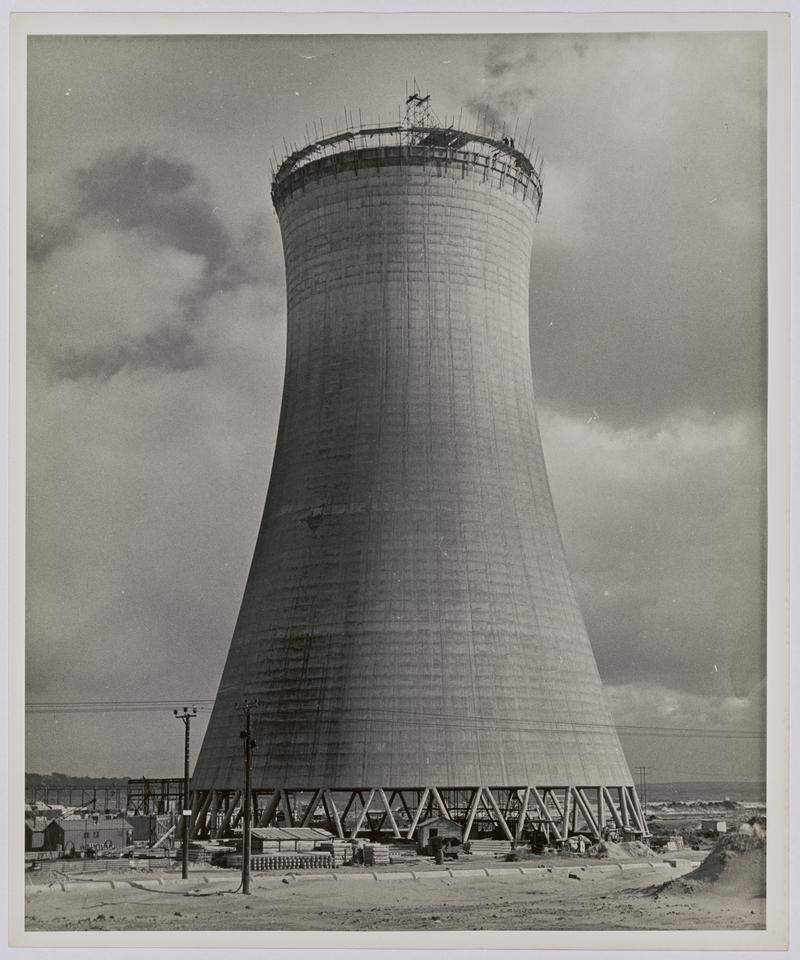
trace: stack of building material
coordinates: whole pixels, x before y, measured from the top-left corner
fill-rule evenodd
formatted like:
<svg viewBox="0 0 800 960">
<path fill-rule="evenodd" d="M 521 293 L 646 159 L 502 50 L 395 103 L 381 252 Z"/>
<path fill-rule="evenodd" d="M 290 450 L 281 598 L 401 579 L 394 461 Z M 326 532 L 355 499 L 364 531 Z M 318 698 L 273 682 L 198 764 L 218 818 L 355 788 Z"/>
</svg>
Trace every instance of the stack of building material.
<svg viewBox="0 0 800 960">
<path fill-rule="evenodd" d="M 308 869 L 332 869 L 335 864 L 331 853 L 320 851 L 309 851 L 298 853 L 270 853 L 251 856 L 251 871 L 292 871 Z M 240 869 L 242 864 L 242 854 L 229 854 L 226 861 L 226 867 Z"/>
<path fill-rule="evenodd" d="M 334 866 L 339 866 L 343 864 L 351 862 L 353 858 L 353 849 L 352 844 L 347 841 L 338 839 L 330 839 L 332 840 L 319 843 L 316 849 L 322 851 L 329 852 L 333 858 Z"/>
<path fill-rule="evenodd" d="M 252 853 L 280 853 L 306 851 L 314 850 L 320 843 L 329 842 L 332 838 L 332 834 L 328 831 L 316 828 L 288 827 L 254 827 L 252 831 Z"/>
<path fill-rule="evenodd" d="M 192 841 L 189 846 L 188 855 L 188 859 L 192 862 L 200 862 L 204 863 L 211 862 L 219 858 L 220 853 L 234 852 L 236 848 L 232 844 L 228 845 L 224 845 L 217 842 L 199 841 Z M 172 852 L 172 856 L 176 859 L 181 859 L 182 855 L 182 845 L 178 845 Z"/>
<path fill-rule="evenodd" d="M 413 844 L 396 844 L 386 844 L 389 855 L 390 863 L 401 862 L 409 860 L 415 860 L 419 857 L 416 848 Z"/>
<path fill-rule="evenodd" d="M 390 860 L 389 849 L 386 845 L 377 844 L 365 844 L 363 849 L 364 857 L 364 864 L 368 866 L 389 865 Z"/>
<path fill-rule="evenodd" d="M 190 846 L 188 853 L 188 860 L 191 862 L 209 863 L 211 861 L 212 853 L 209 849 Z M 174 858 L 180 860 L 182 857 L 182 847 L 177 847 L 173 854 Z"/>
<path fill-rule="evenodd" d="M 512 845 L 508 840 L 501 840 L 485 839 L 483 840 L 474 840 L 470 841 L 470 853 L 474 855 L 489 855 L 506 854 L 510 852 Z"/>
</svg>

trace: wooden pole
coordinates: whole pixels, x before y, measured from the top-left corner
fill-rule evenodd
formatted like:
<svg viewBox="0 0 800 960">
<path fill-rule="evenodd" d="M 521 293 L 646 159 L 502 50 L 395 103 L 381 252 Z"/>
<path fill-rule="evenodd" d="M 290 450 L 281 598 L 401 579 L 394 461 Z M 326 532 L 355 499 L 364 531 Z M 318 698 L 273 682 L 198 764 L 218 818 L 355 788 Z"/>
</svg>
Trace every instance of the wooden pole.
<svg viewBox="0 0 800 960">
<path fill-rule="evenodd" d="M 184 746 L 184 767 L 183 790 L 182 819 L 182 879 L 188 879 L 188 859 L 189 835 L 192 812 L 189 806 L 190 758 L 190 723 L 197 713 L 196 706 L 190 711 L 185 705 L 180 713 L 177 709 L 173 710 L 174 716 L 182 721 L 185 727 Z"/>
<path fill-rule="evenodd" d="M 245 703 L 244 709 L 245 717 L 245 728 L 240 735 L 244 740 L 245 765 L 244 792 L 243 802 L 244 806 L 243 840 L 242 849 L 242 894 L 250 895 L 251 853 L 252 797 L 251 775 L 252 759 L 252 751 L 255 744 L 251 736 L 251 709 L 249 703 Z"/>
</svg>

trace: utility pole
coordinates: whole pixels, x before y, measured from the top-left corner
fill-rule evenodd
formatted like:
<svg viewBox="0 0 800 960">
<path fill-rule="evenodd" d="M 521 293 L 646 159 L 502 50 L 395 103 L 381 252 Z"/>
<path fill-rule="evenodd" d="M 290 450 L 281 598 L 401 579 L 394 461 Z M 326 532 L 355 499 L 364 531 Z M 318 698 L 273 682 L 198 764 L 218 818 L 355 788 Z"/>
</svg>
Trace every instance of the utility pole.
<svg viewBox="0 0 800 960">
<path fill-rule="evenodd" d="M 243 799 L 244 803 L 244 812 L 242 854 L 242 894 L 250 895 L 251 851 L 252 789 L 251 784 L 252 751 L 256 744 L 251 735 L 251 704 L 247 700 L 242 707 L 245 717 L 245 729 L 240 732 L 240 737 L 244 742 L 244 751 L 245 771 Z"/>
<path fill-rule="evenodd" d="M 641 765 L 637 769 L 639 774 L 640 788 L 640 797 L 643 810 L 643 814 L 646 821 L 647 813 L 647 781 L 646 776 L 648 767 Z"/>
<path fill-rule="evenodd" d="M 191 815 L 189 804 L 190 758 L 190 722 L 197 716 L 197 709 L 193 706 L 190 711 L 185 705 L 180 713 L 177 709 L 173 709 L 174 716 L 183 722 L 185 729 L 184 774 L 182 815 L 182 879 L 188 879 L 188 862 L 189 834 Z"/>
</svg>

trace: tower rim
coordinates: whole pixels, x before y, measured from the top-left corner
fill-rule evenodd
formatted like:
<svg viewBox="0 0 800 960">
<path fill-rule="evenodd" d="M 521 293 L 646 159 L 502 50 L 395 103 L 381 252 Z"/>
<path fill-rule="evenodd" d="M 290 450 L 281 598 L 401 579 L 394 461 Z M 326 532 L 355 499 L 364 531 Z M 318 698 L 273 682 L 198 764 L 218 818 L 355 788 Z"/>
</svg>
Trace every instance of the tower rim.
<svg viewBox="0 0 800 960">
<path fill-rule="evenodd" d="M 512 137 L 494 137 L 453 127 L 435 126 L 418 126 L 401 123 L 389 125 L 368 125 L 349 128 L 327 137 L 315 139 L 303 147 L 290 152 L 279 165 L 272 178 L 271 195 L 276 208 L 299 187 L 325 171 L 358 170 L 360 166 L 376 166 L 400 164 L 419 165 L 434 163 L 469 165 L 517 181 L 527 197 L 529 191 L 538 215 L 543 196 L 542 159 L 535 161 L 525 152 L 517 148 Z"/>
</svg>

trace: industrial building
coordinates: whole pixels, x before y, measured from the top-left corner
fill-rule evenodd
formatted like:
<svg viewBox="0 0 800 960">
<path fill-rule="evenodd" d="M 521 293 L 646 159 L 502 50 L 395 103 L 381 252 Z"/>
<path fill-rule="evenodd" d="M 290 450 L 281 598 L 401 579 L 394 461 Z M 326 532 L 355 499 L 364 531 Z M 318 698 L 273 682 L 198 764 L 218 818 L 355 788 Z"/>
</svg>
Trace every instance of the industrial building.
<svg viewBox="0 0 800 960">
<path fill-rule="evenodd" d="M 25 852 L 40 851 L 46 849 L 46 840 L 44 831 L 49 821 L 45 818 L 38 817 L 34 818 L 26 818 L 25 823 Z"/>
<path fill-rule="evenodd" d="M 43 829 L 44 849 L 51 851 L 58 851 L 64 854 L 77 854 L 104 855 L 123 852 L 132 843 L 132 830 L 127 821 L 121 818 L 109 818 L 92 817 L 88 818 L 68 818 L 52 821 Z"/>
<path fill-rule="evenodd" d="M 250 802 L 257 825 L 324 826 L 339 837 L 382 832 L 411 839 L 420 823 L 439 816 L 456 823 L 463 839 L 494 836 L 515 842 L 539 830 L 557 843 L 577 831 L 599 838 L 607 825 L 644 836 L 648 830 L 610 712 L 567 567 L 547 479 L 534 402 L 529 341 L 529 284 L 533 236 L 543 194 L 541 167 L 527 142 L 517 147 L 514 130 L 472 132 L 437 121 L 427 97 L 411 95 L 404 118 L 392 125 L 357 125 L 290 151 L 274 174 L 271 196 L 280 221 L 286 265 L 288 345 L 280 422 L 267 499 L 246 588 L 215 705 L 192 779 L 192 836 L 225 834 L 243 815 L 242 704 L 251 703 L 255 747 Z"/>
<path fill-rule="evenodd" d="M 461 842 L 462 832 L 460 825 L 447 817 L 440 816 L 431 818 L 419 824 L 416 833 L 417 844 L 420 849 L 428 849 L 431 838 L 437 836 L 445 839 Z"/>
</svg>

